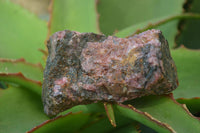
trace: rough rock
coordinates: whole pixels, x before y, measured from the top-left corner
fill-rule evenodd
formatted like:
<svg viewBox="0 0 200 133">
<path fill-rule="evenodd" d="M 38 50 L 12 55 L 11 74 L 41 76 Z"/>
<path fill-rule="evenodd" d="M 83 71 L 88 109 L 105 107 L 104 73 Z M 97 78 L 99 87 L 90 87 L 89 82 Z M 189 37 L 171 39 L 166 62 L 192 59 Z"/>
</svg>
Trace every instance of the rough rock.
<svg viewBox="0 0 200 133">
<path fill-rule="evenodd" d="M 93 103 L 98 101 L 107 102 L 116 102 L 121 103 L 128 100 L 147 95 L 159 95 L 168 93 L 177 88 L 178 84 L 176 68 L 174 62 L 171 57 L 168 44 L 160 30 L 150 30 L 129 38 L 119 38 L 112 36 L 108 36 L 91 33 L 82 33 L 66 30 L 58 32 L 51 36 L 48 42 L 48 48 L 49 54 L 44 72 L 43 93 L 43 101 L 45 113 L 50 116 L 54 116 L 63 111 L 76 105 Z"/>
</svg>

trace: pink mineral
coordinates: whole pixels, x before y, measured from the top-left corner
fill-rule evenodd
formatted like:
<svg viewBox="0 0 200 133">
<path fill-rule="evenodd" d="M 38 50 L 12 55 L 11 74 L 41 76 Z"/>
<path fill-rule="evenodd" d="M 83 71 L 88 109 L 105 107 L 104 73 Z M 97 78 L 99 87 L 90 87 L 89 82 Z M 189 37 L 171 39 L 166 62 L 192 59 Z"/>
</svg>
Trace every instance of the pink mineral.
<svg viewBox="0 0 200 133">
<path fill-rule="evenodd" d="M 104 35 L 100 35 L 92 33 L 80 33 L 67 30 L 55 33 L 49 40 L 48 43 L 49 56 L 48 56 L 46 68 L 44 73 L 43 96 L 44 109 L 47 115 L 53 116 L 63 111 L 76 105 L 92 103 L 98 101 L 116 102 L 121 103 L 128 100 L 147 95 L 158 95 L 168 93 L 177 88 L 178 84 L 176 69 L 174 62 L 171 57 L 167 41 L 165 39 L 160 30 L 150 30 L 129 38 L 119 38 L 112 36 L 107 37 Z"/>
</svg>

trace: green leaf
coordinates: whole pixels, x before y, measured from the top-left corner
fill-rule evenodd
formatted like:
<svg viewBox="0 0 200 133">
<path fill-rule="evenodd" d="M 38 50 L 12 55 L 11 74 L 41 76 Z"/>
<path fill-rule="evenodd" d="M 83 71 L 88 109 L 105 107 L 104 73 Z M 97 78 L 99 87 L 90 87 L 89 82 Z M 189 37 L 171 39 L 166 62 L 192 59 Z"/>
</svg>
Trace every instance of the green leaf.
<svg viewBox="0 0 200 133">
<path fill-rule="evenodd" d="M 115 130 L 110 133 L 141 133 L 138 131 L 137 130 L 135 127 L 135 123 L 131 124 L 129 124 L 125 126 Z"/>
<path fill-rule="evenodd" d="M 94 0 L 54 0 L 53 3 L 52 9 L 52 13 L 50 25 L 50 34 L 54 33 L 55 32 L 67 29 L 81 32 L 93 32 L 98 33 L 98 27 L 96 9 L 96 1 Z"/>
<path fill-rule="evenodd" d="M 158 133 L 156 131 L 151 128 L 144 125 L 140 123 L 137 129 L 142 133 Z"/>
<path fill-rule="evenodd" d="M 24 87 L 29 88 L 38 93 L 39 94 L 41 94 L 41 84 L 43 76 L 43 69 L 41 65 L 39 64 L 34 64 L 28 63 L 23 59 L 14 60 L 6 59 L 0 59 L 0 80 L 3 81 L 17 84 Z"/>
<path fill-rule="evenodd" d="M 43 106 L 41 100 L 41 96 L 28 89 L 23 88 L 19 87 L 9 86 L 9 88 L 5 89 L 0 89 L 0 132 L 3 133 L 23 133 L 29 130 L 36 125 L 37 125 L 48 119 L 48 118 L 43 112 Z"/>
<path fill-rule="evenodd" d="M 139 33 L 149 29 L 157 29 L 161 30 L 163 34 L 166 38 L 168 41 L 170 48 L 173 48 L 174 46 L 174 41 L 177 31 L 177 29 L 175 27 L 177 26 L 178 22 L 179 21 L 175 20 L 179 18 L 175 16 L 171 16 L 173 17 L 163 18 L 159 18 L 154 19 L 139 23 L 124 29 L 125 30 L 119 31 L 119 32 L 115 34 L 115 36 L 122 37 L 132 36 Z M 172 28 L 173 27 L 175 28 Z"/>
<path fill-rule="evenodd" d="M 106 116 L 104 106 L 102 103 L 92 103 L 94 104 L 82 105 L 74 106 L 74 107 L 65 111 L 61 113 L 62 115 L 67 113 L 71 112 L 75 113 L 81 111 L 84 113 L 90 113 L 97 114 L 101 116 L 101 118 L 97 119 L 97 120 L 90 123 L 87 123 L 84 129 L 83 127 L 81 130 L 82 133 L 94 132 L 99 133 L 111 131 L 114 127 L 111 125 L 107 117 Z M 122 120 L 123 122 L 123 119 Z"/>
<path fill-rule="evenodd" d="M 110 123 L 104 112 L 100 114 L 99 115 L 103 116 L 95 122 L 91 123 L 89 123 L 80 131 L 83 133 L 88 133 L 92 132 L 99 133 L 110 132 L 114 132 L 120 130 L 121 128 L 125 128 L 127 126 L 131 124 L 135 126 L 136 128 L 138 124 L 138 123 L 134 121 L 134 122 L 130 119 L 125 117 L 122 115 L 121 114 L 118 110 L 115 110 L 115 117 L 117 125 L 116 127 L 113 127 Z M 104 109 L 103 107 L 102 105 L 102 109 Z M 88 106 L 87 104 L 86 106 Z"/>
<path fill-rule="evenodd" d="M 44 41 L 46 37 L 47 31 L 47 27 L 44 21 L 39 20 L 37 17 L 25 10 L 19 6 L 12 3 L 7 0 L 0 0 L 0 31 L 0 37 L 1 35 L 0 42 L 1 47 L 0 52 L 0 58 L 4 58 L 15 59 L 23 58 L 28 62 L 35 63 L 39 63 L 45 64 L 42 60 L 43 53 L 38 50 L 39 49 L 43 49 L 45 48 Z"/>
<path fill-rule="evenodd" d="M 4 82 L 14 83 L 23 87 L 28 88 L 34 92 L 40 95 L 41 95 L 41 90 L 42 92 L 41 86 L 41 82 L 37 81 L 31 80 L 25 77 L 20 73 L 16 73 L 14 74 L 0 74 L 0 81 L 6 81 Z"/>
<path fill-rule="evenodd" d="M 112 131 L 114 127 L 110 124 L 109 120 L 105 117 L 101 119 L 99 119 L 99 120 L 95 122 L 90 124 L 91 125 L 86 126 L 86 128 L 83 128 L 81 132 L 82 133 L 93 133 L 93 132 L 97 133 L 101 133 L 108 132 Z"/>
<path fill-rule="evenodd" d="M 186 104 L 187 107 L 190 112 L 194 115 L 200 113 L 200 105 L 199 107 L 200 103 L 200 97 L 197 97 L 189 99 L 183 98 L 181 98 L 177 99 L 178 102 L 182 104 Z"/>
<path fill-rule="evenodd" d="M 157 18 L 149 20 L 136 24 L 134 24 L 121 30 L 115 34 L 115 36 L 125 38 L 123 37 L 132 36 L 135 34 L 137 34 L 146 30 L 153 28 L 155 28 L 154 24 L 155 25 L 158 25 L 159 22 L 164 21 L 168 19 L 170 19 L 165 17 L 163 18 Z"/>
<path fill-rule="evenodd" d="M 105 114 L 105 112 L 104 107 L 102 103 L 92 103 L 94 104 L 82 105 L 78 105 L 71 108 L 59 114 L 63 115 L 66 114 L 70 112 L 75 113 L 81 111 L 84 113 L 101 113 Z"/>
<path fill-rule="evenodd" d="M 140 1 L 136 0 L 129 1 L 131 0 L 100 0 L 98 6 L 98 11 L 100 15 L 100 28 L 103 33 L 107 35 L 109 34 L 113 34 L 113 32 L 118 31 L 119 31 L 132 25 L 138 25 L 143 24 L 146 22 L 157 19 L 158 20 L 172 16 L 182 13 L 182 6 L 185 1 L 186 0 L 175 0 L 177 1 L 171 0 L 163 1 L 157 0 L 144 0 Z M 171 23 L 168 29 L 163 28 L 163 32 L 174 34 L 174 32 L 177 32 L 176 28 L 177 24 L 177 22 L 175 23 Z M 144 25 L 146 26 L 149 24 L 147 23 Z M 140 28 L 142 27 L 137 27 Z"/>
<path fill-rule="evenodd" d="M 17 73 L 21 72 L 24 76 L 30 79 L 38 81 L 42 81 L 43 79 L 43 70 L 42 66 L 38 64 L 39 65 L 27 63 L 24 59 L 13 60 L 5 59 L 0 59 L 0 74 L 4 73 L 8 74 L 13 73 Z"/>
<path fill-rule="evenodd" d="M 174 45 L 176 34 L 177 34 L 177 30 L 176 26 L 179 19 L 200 19 L 200 14 L 186 14 L 186 13 L 184 14 L 176 15 L 168 17 L 158 18 L 149 20 L 135 25 L 133 25 L 120 31 L 115 34 L 115 36 L 122 37 L 132 36 L 141 32 L 145 31 L 149 29 L 159 29 L 161 30 L 168 41 L 170 46 L 170 48 L 174 48 L 176 46 Z M 172 28 L 173 26 L 174 24 L 174 28 Z"/>
<path fill-rule="evenodd" d="M 196 20 L 184 20 L 179 24 L 180 34 L 179 32 L 177 39 L 176 37 L 176 42 L 178 46 L 183 45 L 187 47 L 188 48 L 196 49 L 200 49 L 199 39 L 200 31 L 200 18 Z M 200 1 L 198 0 L 191 0 L 193 1 L 188 0 L 186 4 L 185 3 L 186 7 L 185 8 L 186 12 L 193 13 L 199 13 L 200 15 Z"/>
<path fill-rule="evenodd" d="M 0 108 L 1 106 L 0 113 L 0 132 L 4 133 L 20 133 L 28 131 L 33 128 L 35 131 L 44 133 L 43 132 L 45 131 L 49 133 L 50 132 L 59 131 L 57 132 L 67 131 L 71 132 L 75 130 L 80 130 L 80 126 L 81 127 L 87 123 L 90 122 L 94 121 L 99 119 L 99 116 L 95 114 L 90 115 L 85 113 L 72 113 L 69 115 L 59 116 L 50 120 L 48 120 L 49 118 L 44 114 L 43 110 L 43 106 L 41 100 L 41 96 L 29 89 L 17 87 L 9 86 L 9 88 L 5 89 L 0 89 Z M 40 124 L 43 123 L 42 125 Z"/>
<path fill-rule="evenodd" d="M 180 49 L 171 50 L 171 53 L 177 67 L 178 76 L 179 82 L 179 87 L 173 91 L 174 93 L 174 97 L 177 98 L 183 98 L 181 97 L 188 98 L 199 97 L 200 91 L 200 70 L 199 72 L 200 64 L 200 51 L 196 50 L 191 50 L 184 48 L 178 48 Z"/>
<path fill-rule="evenodd" d="M 116 124 L 114 112 L 112 105 L 113 104 L 105 103 L 104 104 L 105 110 L 107 114 L 107 116 L 111 124 L 115 127 L 116 127 Z"/>
<path fill-rule="evenodd" d="M 71 119 L 71 115 L 68 119 L 68 116 L 64 118 L 63 116 L 59 116 L 58 115 L 59 119 L 55 118 L 51 120 L 49 120 L 40 125 L 37 126 L 31 130 L 30 131 L 30 132 L 34 131 L 39 132 L 50 132 L 50 131 L 54 132 L 55 130 L 61 132 L 73 132 L 76 130 L 75 129 L 83 133 L 92 132 L 100 133 L 104 132 L 108 132 L 115 131 L 122 128 L 125 128 L 127 124 L 128 125 L 131 124 L 136 126 L 136 124 L 124 117 L 117 111 L 115 112 L 117 113 L 116 120 L 118 121 L 117 128 L 112 127 L 108 119 L 106 116 L 103 105 L 99 103 L 94 103 L 96 104 L 82 105 L 76 106 L 60 114 L 70 113 L 71 111 L 75 113 L 76 114 L 78 111 L 78 115 L 80 111 L 87 114 L 88 115 L 87 113 L 93 114 L 88 118 L 89 120 L 82 123 L 81 127 L 83 128 L 79 129 L 80 125 L 79 127 L 76 122 L 82 120 L 82 114 L 80 117 L 76 116 L 75 116 L 72 118 Z M 69 125 L 69 127 L 74 127 L 74 129 L 62 128 L 65 127 L 67 126 L 65 125 Z M 70 124 L 73 124 L 73 126 L 70 126 Z M 61 120 L 59 120 L 60 118 L 61 117 Z M 127 127 L 129 130 L 130 128 Z M 60 128 L 57 127 L 61 126 L 60 127 Z M 73 119 L 73 121 L 71 120 L 72 119 Z"/>
<path fill-rule="evenodd" d="M 143 112 L 137 109 L 132 106 L 122 105 L 123 104 L 116 106 L 116 110 L 117 108 L 124 116 L 134 120 L 135 122 L 135 120 L 147 126 L 152 128 L 153 129 L 158 132 L 167 133 L 173 132 L 173 128 L 172 130 L 171 127 L 164 123 L 154 118 L 149 114 L 145 112 Z"/>
<path fill-rule="evenodd" d="M 169 96 L 165 95 L 167 96 L 149 96 L 136 99 L 132 101 L 131 102 L 132 105 L 139 110 L 143 112 L 147 112 L 150 115 L 156 120 L 158 120 L 163 123 L 165 123 L 172 127 L 173 130 L 179 133 L 186 133 L 191 132 L 191 131 L 195 133 L 200 132 L 200 121 L 192 116 L 186 109 L 175 101 L 172 97 L 173 96 Z M 155 128 L 152 126 L 148 126 L 150 127 L 156 131 L 160 133 L 159 128 Z M 140 119 L 137 121 L 141 121 L 141 118 L 135 116 L 135 118 L 133 119 Z M 128 113 L 127 116 L 132 117 L 134 117 L 132 114 L 132 116 L 128 116 L 130 115 Z M 142 123 L 143 124 L 147 125 L 148 124 Z"/>
<path fill-rule="evenodd" d="M 46 121 L 40 125 L 34 128 L 27 133 L 56 133 L 54 132 L 64 133 L 68 132 L 71 133 L 79 131 L 82 126 L 89 120 L 89 116 L 91 120 L 91 116 L 88 114 L 78 113 L 72 114 L 74 113 L 69 113 L 63 116 L 59 116 L 53 119 Z"/>
</svg>

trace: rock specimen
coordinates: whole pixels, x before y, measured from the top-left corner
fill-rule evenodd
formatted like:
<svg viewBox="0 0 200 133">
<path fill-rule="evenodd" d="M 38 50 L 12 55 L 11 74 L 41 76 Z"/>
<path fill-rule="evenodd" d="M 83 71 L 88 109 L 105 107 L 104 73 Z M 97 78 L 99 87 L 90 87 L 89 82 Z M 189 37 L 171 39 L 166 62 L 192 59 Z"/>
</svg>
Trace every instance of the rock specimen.
<svg viewBox="0 0 200 133">
<path fill-rule="evenodd" d="M 133 37 L 127 38 L 119 38 L 112 36 L 108 36 L 91 33 L 81 33 L 73 31 L 65 30 L 56 33 L 49 38 L 48 45 L 49 55 L 44 73 L 43 92 L 43 101 L 45 113 L 50 116 L 53 116 L 63 111 L 76 105 L 93 103 L 98 101 L 115 102 L 119 102 L 119 103 L 139 97 L 152 94 L 157 95 L 168 93 L 177 88 L 178 84 L 176 68 L 173 60 L 172 60 L 167 42 L 159 30 L 149 30 Z"/>
</svg>

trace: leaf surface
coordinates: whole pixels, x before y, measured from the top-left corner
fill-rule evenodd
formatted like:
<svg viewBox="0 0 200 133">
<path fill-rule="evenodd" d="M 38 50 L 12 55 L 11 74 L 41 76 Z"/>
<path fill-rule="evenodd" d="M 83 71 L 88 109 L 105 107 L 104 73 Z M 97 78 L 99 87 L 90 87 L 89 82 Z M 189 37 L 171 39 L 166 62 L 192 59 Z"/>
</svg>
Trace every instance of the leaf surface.
<svg viewBox="0 0 200 133">
<path fill-rule="evenodd" d="M 193 98 L 187 98 L 189 99 L 185 98 L 181 98 L 177 99 L 178 102 L 182 104 L 185 104 L 190 112 L 194 115 L 198 115 L 199 112 L 200 114 L 200 105 L 199 107 L 200 103 L 200 97 L 197 97 Z"/>
<path fill-rule="evenodd" d="M 0 0 L 0 31 L 0 37 L 1 35 L 0 42 L 1 47 L 0 52 L 0 58 L 4 58 L 15 59 L 24 58 L 27 62 L 36 63 L 40 63 L 44 64 L 44 62 L 42 59 L 43 54 L 37 49 L 44 49 L 45 47 L 44 42 L 47 32 L 47 27 L 44 21 L 42 21 L 32 14 L 25 10 L 19 6 L 12 3 L 8 0 Z"/>
<path fill-rule="evenodd" d="M 179 82 L 179 87 L 173 91 L 174 97 L 177 98 L 183 98 L 181 97 L 188 98 L 199 97 L 200 91 L 200 70 L 199 72 L 200 64 L 200 51 L 198 50 L 190 50 L 182 47 L 182 48 L 171 50 L 171 53 L 177 67 L 178 76 Z"/>
<path fill-rule="evenodd" d="M 79 131 L 82 126 L 89 120 L 89 116 L 91 120 L 91 116 L 88 114 L 78 113 L 72 114 L 74 113 L 69 113 L 63 116 L 59 116 L 53 119 L 45 121 L 45 122 L 29 131 L 28 133 L 53 133 L 57 132 L 62 133 L 71 132 L 71 133 Z"/>
<path fill-rule="evenodd" d="M 133 106 L 137 109 L 143 112 L 146 112 L 156 120 L 157 120 L 168 125 L 176 132 L 187 133 L 193 131 L 191 132 L 197 133 L 195 132 L 200 132 L 200 121 L 191 115 L 187 109 L 176 102 L 172 97 L 173 96 L 167 96 L 162 95 L 164 96 L 148 96 L 136 99 L 131 101 L 132 106 Z M 141 121 L 141 118 L 134 116 L 135 115 L 129 116 L 131 114 L 128 114 L 125 116 L 134 117 L 140 120 L 137 121 Z M 159 128 L 155 128 L 152 126 L 148 126 L 150 127 L 156 131 L 160 133 Z M 144 123 L 142 123 L 145 125 L 148 125 Z M 124 109 L 123 109 L 123 110 L 127 111 Z"/>
<path fill-rule="evenodd" d="M 115 36 L 122 37 L 132 36 L 139 33 L 149 29 L 156 29 L 161 30 L 163 34 L 168 41 L 170 48 L 173 48 L 174 46 L 174 41 L 177 31 L 177 29 L 175 27 L 177 26 L 177 20 L 175 19 L 170 19 L 174 17 L 175 16 L 170 17 L 163 17 L 158 19 L 158 18 L 145 21 L 138 24 L 133 25 L 120 31 L 115 34 Z M 171 28 L 172 27 L 173 27 L 175 28 Z"/>
<path fill-rule="evenodd" d="M 41 84 L 43 76 L 43 69 L 41 65 L 39 64 L 34 64 L 28 63 L 23 59 L 14 60 L 8 59 L 0 59 L 0 80 L 3 81 L 17 84 L 24 87 L 29 88 L 38 93 L 39 94 L 41 94 Z"/>
<path fill-rule="evenodd" d="M 9 88 L 5 89 L 0 89 L 0 108 L 1 106 L 0 113 L 0 132 L 4 133 L 20 133 L 28 131 L 31 132 L 39 132 L 43 133 L 46 132 L 51 133 L 58 132 L 62 133 L 63 132 L 72 132 L 80 130 L 80 126 L 81 127 L 87 123 L 93 121 L 100 118 L 99 117 L 99 116 L 95 114 L 91 115 L 87 113 L 80 113 L 81 110 L 79 110 L 79 113 L 68 113 L 62 116 L 58 116 L 57 118 L 50 119 L 45 115 L 43 111 L 43 107 L 41 99 L 41 95 L 39 95 L 31 90 L 32 89 L 28 89 L 20 87 L 9 86 Z"/>
<path fill-rule="evenodd" d="M 135 120 L 151 128 L 158 132 L 167 133 L 173 132 L 173 129 L 169 126 L 166 124 L 162 122 L 157 119 L 153 118 L 152 116 L 145 112 L 143 112 L 137 109 L 132 106 L 125 105 L 119 104 L 121 105 L 116 106 L 116 110 L 117 109 L 126 117 L 134 120 L 135 122 Z"/>
<path fill-rule="evenodd" d="M 136 125 L 134 123 L 132 124 L 125 125 L 125 126 L 115 130 L 110 133 L 140 133 L 135 127 Z"/>
<path fill-rule="evenodd" d="M 109 120 L 105 114 L 105 112 L 104 112 L 99 115 L 103 116 L 95 122 L 89 123 L 80 131 L 83 133 L 93 132 L 97 133 L 110 132 L 115 132 L 119 130 L 125 128 L 129 128 L 126 130 L 131 129 L 127 126 L 131 125 L 135 127 L 137 127 L 138 123 L 139 122 L 137 122 L 125 117 L 117 110 L 115 110 L 115 115 L 116 125 L 118 126 L 114 127 L 112 126 Z M 135 130 L 136 129 L 132 130 L 135 131 Z M 86 106 L 88 106 L 87 104 Z"/>
<path fill-rule="evenodd" d="M 4 73 L 6 74 L 17 73 L 21 72 L 24 76 L 30 79 L 38 81 L 42 81 L 43 75 L 43 70 L 42 66 L 38 64 L 39 65 L 28 63 L 23 59 L 14 60 L 4 59 L 0 59 L 0 74 Z"/>
<path fill-rule="evenodd" d="M 102 32 L 106 34 L 111 34 L 116 30 L 121 30 L 132 25 L 137 24 L 153 19 L 165 17 L 182 13 L 182 6 L 184 2 L 184 0 L 175 0 L 177 1 L 171 0 L 166 1 L 152 0 L 144 0 L 140 1 L 136 0 L 128 1 L 130 0 L 122 0 L 124 1 L 118 0 L 100 0 L 98 4 L 98 11 L 100 15 L 100 27 Z"/>
<path fill-rule="evenodd" d="M 163 1 L 155 0 L 144 0 L 140 1 L 136 0 L 128 1 L 130 0 L 100 0 L 98 6 L 98 11 L 100 15 L 100 28 L 103 33 L 107 35 L 111 35 L 115 32 L 122 32 L 118 34 L 115 34 L 120 37 L 126 37 L 125 33 L 131 35 L 140 29 L 148 26 L 152 23 L 158 22 L 165 19 L 178 15 L 182 13 L 182 6 L 185 1 L 183 0 L 175 0 L 177 1 L 171 0 L 166 1 L 162 0 Z M 174 47 L 175 35 L 176 37 L 177 32 L 178 20 L 174 20 L 157 27 L 156 28 L 161 30 L 166 38 L 169 42 L 171 48 Z"/>
<path fill-rule="evenodd" d="M 53 3 L 52 7 L 50 27 L 50 35 L 55 32 L 67 29 L 81 32 L 93 32 L 98 33 L 98 26 L 96 10 L 96 1 L 94 0 L 54 0 Z"/>
<path fill-rule="evenodd" d="M 27 131 L 36 125 L 37 125 L 48 119 L 48 118 L 43 112 L 43 106 L 41 100 L 41 96 L 36 93 L 35 93 L 29 89 L 27 89 L 19 87 L 9 86 L 9 88 L 5 89 L 0 89 L 0 132 L 3 133 L 22 133 Z"/>
<path fill-rule="evenodd" d="M 40 95 L 41 95 L 41 91 L 42 91 L 41 87 L 41 83 L 42 82 L 38 81 L 31 80 L 23 76 L 24 75 L 20 73 L 17 73 L 13 74 L 0 74 L 0 81 L 9 82 L 7 83 L 13 84 L 27 88 L 28 88 L 34 92 L 35 92 Z"/>
</svg>

